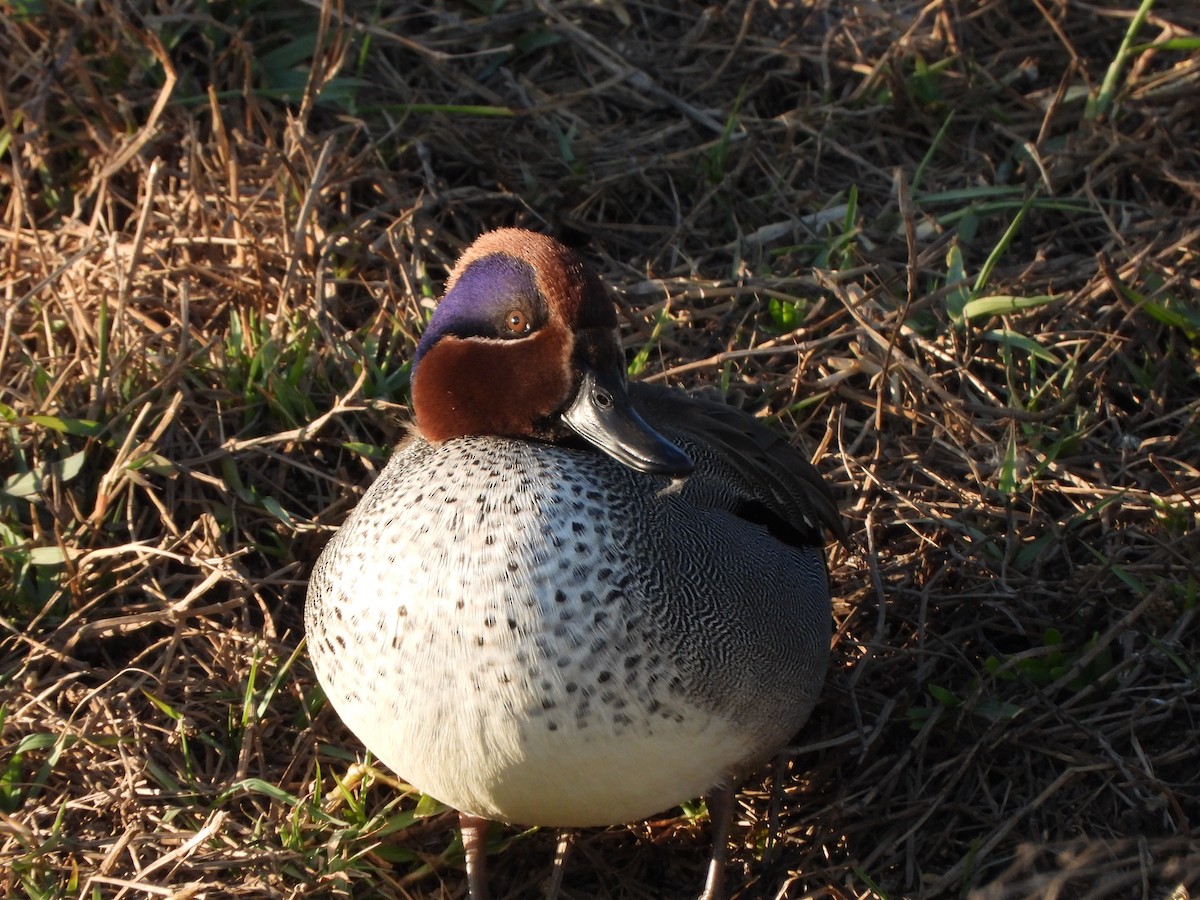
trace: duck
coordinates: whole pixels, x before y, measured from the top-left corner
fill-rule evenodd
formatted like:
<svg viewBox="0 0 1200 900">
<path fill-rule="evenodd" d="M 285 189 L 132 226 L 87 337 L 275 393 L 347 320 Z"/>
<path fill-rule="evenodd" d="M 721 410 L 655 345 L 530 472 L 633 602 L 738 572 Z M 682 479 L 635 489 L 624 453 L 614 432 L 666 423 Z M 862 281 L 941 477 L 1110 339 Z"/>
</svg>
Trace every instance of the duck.
<svg viewBox="0 0 1200 900">
<path fill-rule="evenodd" d="M 360 742 L 405 782 L 459 813 L 469 898 L 487 900 L 486 839 L 491 822 L 560 829 L 552 894 L 575 829 L 639 821 L 696 798 L 707 798 L 714 843 L 700 898 L 724 897 L 728 839 L 738 783 L 778 753 L 803 728 L 820 695 L 828 666 L 832 619 L 825 536 L 846 537 L 831 490 L 803 453 L 752 415 L 723 402 L 627 378 L 614 300 L 595 269 L 557 239 L 525 229 L 503 228 L 480 235 L 460 256 L 412 357 L 410 385 L 414 424 L 313 566 L 305 600 L 304 623 L 310 663 L 329 703 Z"/>
</svg>

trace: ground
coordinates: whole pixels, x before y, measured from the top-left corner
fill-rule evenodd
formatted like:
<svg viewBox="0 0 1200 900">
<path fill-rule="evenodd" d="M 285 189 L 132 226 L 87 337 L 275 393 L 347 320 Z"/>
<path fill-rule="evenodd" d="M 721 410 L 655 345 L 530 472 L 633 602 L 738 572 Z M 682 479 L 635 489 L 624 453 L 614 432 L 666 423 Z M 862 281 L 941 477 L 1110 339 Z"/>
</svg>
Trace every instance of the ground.
<svg viewBox="0 0 1200 900">
<path fill-rule="evenodd" d="M 811 455 L 839 497 L 854 546 L 829 548 L 836 591 L 834 664 L 818 711 L 782 759 L 741 792 L 729 877 L 734 897 L 1195 897 L 1200 890 L 1200 628 L 1200 258 L 1200 12 L 1193 3 L 940 2 L 486 2 L 340 3 L 0 0 L 0 289 L 0 861 L 0 890 L 24 897 L 463 897 L 465 889 L 452 815 L 389 783 L 324 702 L 299 641 L 307 571 L 404 430 L 410 355 L 453 257 L 483 229 L 516 223 L 560 236 L 596 264 L 620 300 L 632 375 L 717 392 L 755 412 Z M 566 877 L 572 898 L 695 896 L 708 848 L 704 808 L 690 805 L 645 823 L 585 833 Z M 496 830 L 492 886 L 500 897 L 534 896 L 549 874 L 552 834 Z"/>
</svg>

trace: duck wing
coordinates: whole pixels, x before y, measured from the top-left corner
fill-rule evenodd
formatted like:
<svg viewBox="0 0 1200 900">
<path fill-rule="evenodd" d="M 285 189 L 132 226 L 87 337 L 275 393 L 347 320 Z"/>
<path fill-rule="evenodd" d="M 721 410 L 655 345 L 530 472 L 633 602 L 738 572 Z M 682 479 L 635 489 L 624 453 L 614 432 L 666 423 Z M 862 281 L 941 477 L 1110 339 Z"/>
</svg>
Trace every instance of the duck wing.
<svg viewBox="0 0 1200 900">
<path fill-rule="evenodd" d="M 739 516 L 766 525 L 785 543 L 823 546 L 825 529 L 847 547 L 851 546 L 835 500 L 825 480 L 797 449 L 748 413 L 727 404 L 689 395 L 678 390 L 642 383 L 631 383 L 628 388 L 635 405 L 652 426 L 685 443 L 688 452 L 697 455 L 698 472 L 715 464 L 721 477 L 733 484 L 739 497 L 732 511 Z"/>
</svg>

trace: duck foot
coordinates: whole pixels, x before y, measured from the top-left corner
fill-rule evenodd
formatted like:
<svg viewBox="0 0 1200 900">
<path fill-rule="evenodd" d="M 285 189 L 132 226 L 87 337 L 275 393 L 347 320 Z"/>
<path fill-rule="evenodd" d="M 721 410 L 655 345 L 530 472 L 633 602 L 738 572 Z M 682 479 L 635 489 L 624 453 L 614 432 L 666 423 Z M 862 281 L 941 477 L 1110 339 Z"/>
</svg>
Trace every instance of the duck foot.
<svg viewBox="0 0 1200 900">
<path fill-rule="evenodd" d="M 486 819 L 459 812 L 459 820 L 465 855 L 469 900 L 489 900 L 490 896 L 487 885 L 486 864 L 486 844 L 490 821 Z"/>
<path fill-rule="evenodd" d="M 735 805 L 735 791 L 733 785 L 727 785 L 714 789 L 706 798 L 712 827 L 713 847 L 704 888 L 699 900 L 725 900 L 725 873 L 728 857 L 728 837 Z"/>
</svg>

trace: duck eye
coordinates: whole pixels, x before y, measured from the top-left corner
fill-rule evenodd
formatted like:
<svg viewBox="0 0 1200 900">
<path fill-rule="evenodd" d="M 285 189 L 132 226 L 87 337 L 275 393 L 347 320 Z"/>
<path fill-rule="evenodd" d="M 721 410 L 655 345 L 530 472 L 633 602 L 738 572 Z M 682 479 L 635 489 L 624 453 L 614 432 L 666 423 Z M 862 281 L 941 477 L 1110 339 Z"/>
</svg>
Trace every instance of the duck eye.
<svg viewBox="0 0 1200 900">
<path fill-rule="evenodd" d="M 512 308 L 505 315 L 504 324 L 508 331 L 516 335 L 520 335 L 528 333 L 531 329 L 531 324 L 529 318 L 524 311 L 518 308 Z"/>
</svg>

